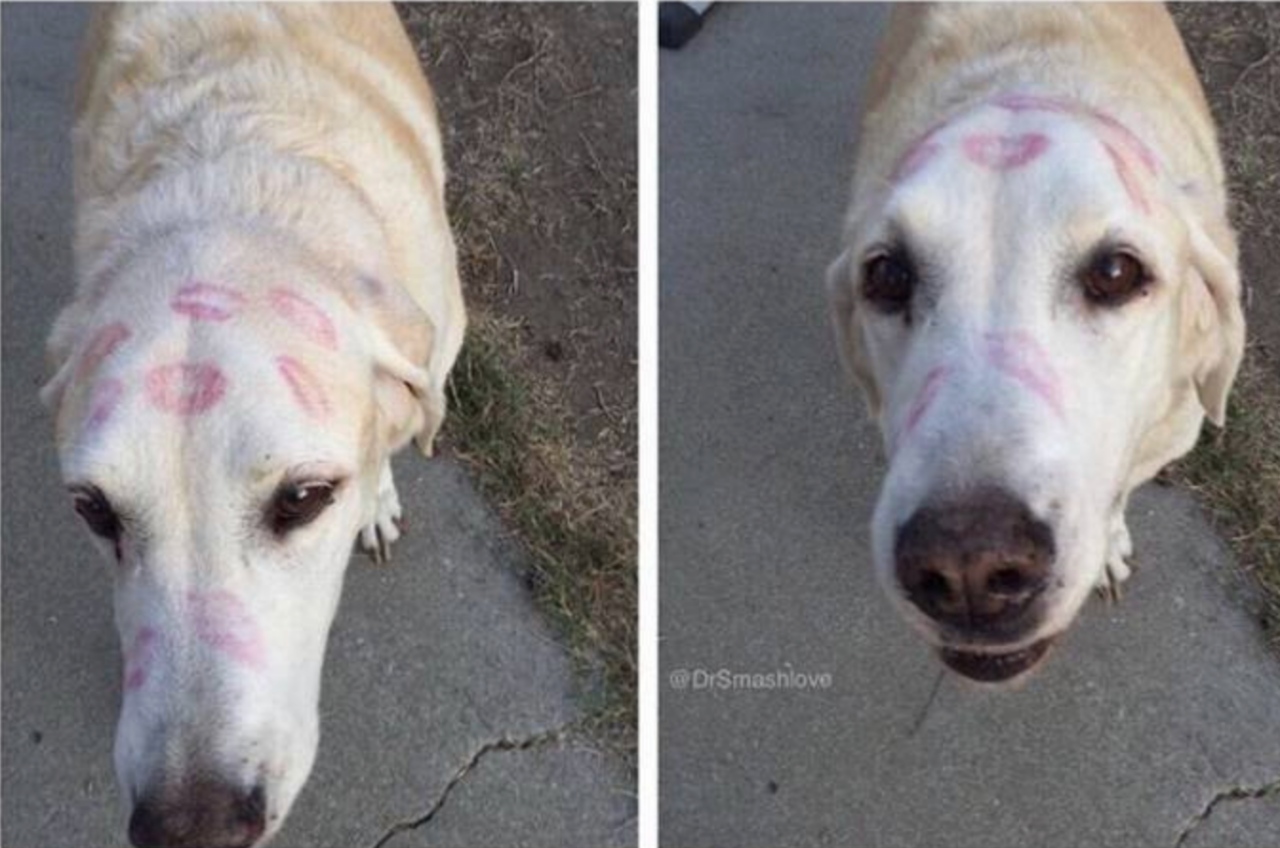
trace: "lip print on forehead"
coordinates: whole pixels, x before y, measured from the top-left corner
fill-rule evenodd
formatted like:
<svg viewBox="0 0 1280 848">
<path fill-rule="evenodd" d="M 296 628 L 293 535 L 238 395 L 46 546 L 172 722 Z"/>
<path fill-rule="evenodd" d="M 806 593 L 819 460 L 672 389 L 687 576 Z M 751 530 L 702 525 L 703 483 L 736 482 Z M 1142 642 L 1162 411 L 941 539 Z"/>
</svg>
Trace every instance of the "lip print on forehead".
<svg viewBox="0 0 1280 848">
<path fill-rule="evenodd" d="M 307 367 L 295 358 L 287 355 L 276 356 L 277 369 L 288 385 L 294 398 L 307 414 L 313 418 L 322 418 L 328 415 L 330 410 L 329 401 L 321 383 Z"/>
<path fill-rule="evenodd" d="M 1123 156 L 1111 144 L 1103 142 L 1104 147 L 1113 165 L 1115 172 L 1131 201 L 1145 214 L 1150 214 L 1151 208 L 1146 196 L 1133 171 Z"/>
<path fill-rule="evenodd" d="M 172 310 L 194 320 L 213 321 L 224 321 L 234 317 L 246 300 L 244 295 L 234 289 L 224 286 L 201 282 L 194 282 L 180 288 L 175 294 L 170 303 Z"/>
<path fill-rule="evenodd" d="M 127 340 L 132 336 L 131 330 L 122 322 L 113 322 L 99 329 L 86 347 L 76 371 L 76 379 L 80 381 L 92 373 Z"/>
<path fill-rule="evenodd" d="M 1158 173 L 1158 164 L 1154 153 L 1140 138 L 1123 123 L 1109 113 L 1068 100 L 1031 94 L 1011 93 L 997 96 L 990 103 L 1012 112 L 1033 111 L 1045 111 L 1063 114 L 1081 114 L 1090 117 L 1121 140 L 1123 145 L 1133 151 L 1150 173 Z"/>
<path fill-rule="evenodd" d="M 1011 170 L 1022 167 L 1040 157 L 1049 147 L 1049 138 L 1042 133 L 1028 133 L 1019 135 L 974 134 L 966 137 L 962 143 L 965 156 L 972 162 L 992 170 L 999 171 Z"/>
<path fill-rule="evenodd" d="M 309 299 L 287 288 L 275 288 L 268 293 L 268 300 L 272 309 L 309 339 L 315 343 L 332 350 L 337 350 L 337 333 L 334 325 L 328 314 Z"/>
<path fill-rule="evenodd" d="M 925 140 L 912 147 L 899 163 L 893 172 L 892 179 L 895 182 L 906 180 L 919 171 L 943 149 L 940 143 L 929 140 Z"/>
<path fill-rule="evenodd" d="M 89 402 L 89 411 L 85 420 L 85 429 L 91 432 L 100 429 L 110 418 L 120 403 L 125 393 L 125 385 L 121 380 L 113 378 L 107 378 L 98 382 L 92 389 Z"/>
<path fill-rule="evenodd" d="M 210 363 L 196 362 L 180 362 L 155 367 L 145 375 L 145 384 L 147 397 L 152 406 L 160 410 L 183 416 L 195 415 L 206 411 L 218 403 L 224 396 L 227 384 L 226 379 L 218 368 Z"/>
</svg>

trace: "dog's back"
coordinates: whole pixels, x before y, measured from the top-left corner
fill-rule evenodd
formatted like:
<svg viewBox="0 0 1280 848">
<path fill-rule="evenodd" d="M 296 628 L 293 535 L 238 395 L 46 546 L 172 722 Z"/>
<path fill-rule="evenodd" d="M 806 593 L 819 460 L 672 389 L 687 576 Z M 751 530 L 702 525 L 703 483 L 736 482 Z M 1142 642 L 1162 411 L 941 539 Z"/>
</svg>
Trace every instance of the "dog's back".
<svg viewBox="0 0 1280 848">
<path fill-rule="evenodd" d="M 461 341 L 463 306 L 455 269 L 455 251 L 445 217 L 444 166 L 433 97 L 412 48 L 390 4 L 127 4 L 98 10 L 88 38 L 76 97 L 75 180 L 78 207 L 77 257 L 82 283 L 111 266 L 110 245 L 121 243 L 121 228 L 141 231 L 179 227 L 190 221 L 236 216 L 282 222 L 317 256 L 336 265 L 363 256 L 370 276 L 402 285 L 439 329 L 432 358 L 447 358 Z"/>
</svg>

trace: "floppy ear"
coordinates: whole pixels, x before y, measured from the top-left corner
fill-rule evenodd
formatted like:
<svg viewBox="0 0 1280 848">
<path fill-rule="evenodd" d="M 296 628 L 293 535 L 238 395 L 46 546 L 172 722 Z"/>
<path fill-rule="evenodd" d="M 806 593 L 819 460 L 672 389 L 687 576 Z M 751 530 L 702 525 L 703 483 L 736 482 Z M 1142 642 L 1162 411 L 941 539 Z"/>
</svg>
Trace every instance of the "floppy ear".
<svg viewBox="0 0 1280 848">
<path fill-rule="evenodd" d="M 878 419 L 881 406 L 881 396 L 868 360 L 860 329 L 854 316 L 855 304 L 854 284 L 849 253 L 847 249 L 829 266 L 826 277 L 826 285 L 830 311 L 841 359 L 846 370 L 862 389 L 869 413 L 873 419 Z"/>
<path fill-rule="evenodd" d="M 1210 420 L 1219 427 L 1224 424 L 1228 394 L 1236 376 L 1244 352 L 1244 319 L 1241 304 L 1241 287 L 1236 258 L 1236 242 L 1228 224 L 1222 220 L 1205 228 L 1196 219 L 1189 223 L 1191 266 L 1191 274 L 1183 289 L 1180 351 L 1185 355 L 1200 403 Z"/>
<path fill-rule="evenodd" d="M 434 438 L 444 420 L 446 404 L 443 386 L 433 379 L 429 364 L 437 330 L 424 310 L 395 282 L 385 285 L 367 279 L 361 285 L 363 290 L 361 309 L 370 317 L 372 336 L 371 349 L 375 375 L 375 401 L 377 405 L 382 443 L 394 452 L 413 437 L 421 452 L 430 457 Z M 376 289 L 376 297 L 367 293 Z"/>
</svg>

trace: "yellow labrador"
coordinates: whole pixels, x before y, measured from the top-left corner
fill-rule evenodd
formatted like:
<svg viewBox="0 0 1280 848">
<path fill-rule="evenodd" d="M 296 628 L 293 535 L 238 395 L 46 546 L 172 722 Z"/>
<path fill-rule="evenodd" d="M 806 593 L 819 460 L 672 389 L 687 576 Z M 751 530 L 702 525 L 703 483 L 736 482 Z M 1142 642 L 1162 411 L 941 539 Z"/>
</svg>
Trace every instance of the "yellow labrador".
<svg viewBox="0 0 1280 848">
<path fill-rule="evenodd" d="M 398 536 L 399 509 L 389 456 L 412 439 L 427 453 L 445 414 L 444 383 L 464 338 L 465 316 L 444 200 L 445 175 L 433 96 L 391 5 L 203 5 L 129 4 L 98 10 L 86 42 L 74 132 L 77 293 L 55 324 L 49 347 L 57 372 L 41 394 L 54 411 L 62 472 L 78 510 L 113 565 L 117 624 L 124 654 L 123 702 L 115 746 L 116 769 L 129 813 L 129 837 L 137 846 L 260 846 L 276 832 L 310 771 L 317 747 L 319 681 L 326 641 L 354 538 L 381 556 Z"/>
<path fill-rule="evenodd" d="M 872 523 L 874 565 L 896 606 L 958 674 L 985 682 L 1012 681 L 1038 665 L 1096 585 L 1114 595 L 1129 574 L 1130 538 L 1123 513 L 1132 490 L 1193 446 L 1205 415 L 1219 425 L 1242 354 L 1244 332 L 1233 236 L 1212 117 L 1174 25 L 1162 5 L 1138 4 L 907 5 L 896 7 L 868 91 L 842 253 L 829 271 L 828 288 L 842 359 L 863 388 L 891 461 Z"/>
</svg>

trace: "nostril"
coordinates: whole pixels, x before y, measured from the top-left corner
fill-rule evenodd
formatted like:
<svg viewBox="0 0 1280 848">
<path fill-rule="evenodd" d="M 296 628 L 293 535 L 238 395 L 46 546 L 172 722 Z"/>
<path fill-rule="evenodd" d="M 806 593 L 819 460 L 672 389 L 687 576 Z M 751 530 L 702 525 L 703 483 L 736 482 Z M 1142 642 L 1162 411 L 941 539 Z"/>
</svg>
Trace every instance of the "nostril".
<svg viewBox="0 0 1280 848">
<path fill-rule="evenodd" d="M 1030 589 L 1030 581 L 1022 571 L 1015 567 L 1005 567 L 997 570 L 988 577 L 986 587 L 988 593 L 999 596 L 1008 596 L 1020 594 Z"/>
<path fill-rule="evenodd" d="M 932 570 L 924 573 L 916 590 L 921 599 L 933 603 L 941 603 L 949 600 L 952 593 L 951 583 L 940 573 Z"/>
<path fill-rule="evenodd" d="M 246 831 L 246 835 L 250 838 L 248 845 L 257 840 L 262 834 L 265 829 L 266 808 L 264 787 L 259 783 L 241 803 L 240 811 L 240 820 Z"/>
</svg>

